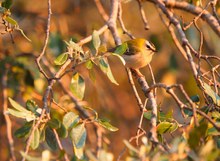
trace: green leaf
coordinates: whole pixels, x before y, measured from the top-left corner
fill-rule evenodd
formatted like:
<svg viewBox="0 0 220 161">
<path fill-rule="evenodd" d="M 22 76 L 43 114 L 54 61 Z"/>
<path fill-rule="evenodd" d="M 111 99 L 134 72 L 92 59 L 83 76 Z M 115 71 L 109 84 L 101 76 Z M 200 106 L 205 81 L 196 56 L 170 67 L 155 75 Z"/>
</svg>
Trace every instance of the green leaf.
<svg viewBox="0 0 220 161">
<path fill-rule="evenodd" d="M 46 129 L 44 128 L 40 128 L 40 142 L 44 142 L 45 140 L 45 133 Z"/>
<path fill-rule="evenodd" d="M 208 124 L 206 120 L 202 120 L 199 125 L 198 127 L 194 127 L 192 130 L 189 134 L 188 145 L 189 143 L 190 148 L 192 148 L 192 150 L 195 150 L 199 148 L 200 142 L 203 139 L 201 138 L 205 138 L 208 128 Z"/>
<path fill-rule="evenodd" d="M 173 132 L 178 128 L 178 124 L 177 123 L 173 123 L 165 121 L 160 123 L 157 125 L 157 131 L 159 134 L 163 134 L 168 132 L 172 133 Z"/>
<path fill-rule="evenodd" d="M 7 16 L 5 19 L 7 22 L 14 26 L 17 26 L 18 24 L 16 20 L 15 20 L 11 17 Z"/>
<path fill-rule="evenodd" d="M 83 159 L 84 155 L 83 151 L 83 147 L 78 148 L 74 146 L 74 152 L 77 158 L 79 159 Z"/>
<path fill-rule="evenodd" d="M 55 65 L 63 65 L 65 63 L 68 58 L 68 53 L 66 52 L 61 54 L 54 60 Z"/>
<path fill-rule="evenodd" d="M 88 60 L 85 64 L 87 69 L 89 69 L 89 70 L 93 68 L 93 66 L 94 66 L 92 61 L 90 60 Z"/>
<path fill-rule="evenodd" d="M 152 116 L 152 112 L 151 111 L 147 111 L 145 112 L 144 113 L 144 118 L 147 118 L 145 119 L 150 120 Z"/>
<path fill-rule="evenodd" d="M 126 63 L 124 59 L 121 55 L 117 54 L 112 53 L 114 54 L 111 55 L 118 57 L 116 58 L 119 58 L 123 65 L 127 64 Z"/>
<path fill-rule="evenodd" d="M 29 133 L 32 127 L 33 122 L 29 123 L 27 123 L 23 126 L 15 131 L 14 135 L 16 136 L 14 137 L 21 138 L 26 137 Z"/>
<path fill-rule="evenodd" d="M 20 152 L 23 158 L 24 157 L 26 160 L 31 161 L 42 161 L 42 158 L 40 157 L 33 157 L 29 155 L 22 151 L 20 151 Z"/>
<path fill-rule="evenodd" d="M 63 119 L 63 124 L 66 128 L 67 129 L 73 128 L 76 124 L 78 124 L 80 119 L 79 115 L 76 114 L 72 112 L 68 112 L 67 115 L 66 113 Z"/>
<path fill-rule="evenodd" d="M 56 150 L 58 146 L 57 143 L 55 135 L 53 131 L 50 127 L 47 127 L 45 132 L 45 136 L 47 144 L 52 150 Z"/>
<path fill-rule="evenodd" d="M 81 46 L 80 46 L 76 43 L 71 40 L 68 42 L 64 41 L 67 45 L 69 47 L 67 47 L 69 50 L 70 52 L 70 49 L 73 50 L 74 53 L 80 53 L 84 54 L 84 51 L 83 51 Z"/>
<path fill-rule="evenodd" d="M 15 101 L 9 97 L 10 98 L 8 98 L 11 105 L 17 110 L 21 112 L 31 113 L 29 112 L 31 111 L 29 111 L 23 107 Z"/>
<path fill-rule="evenodd" d="M 57 134 L 58 132 L 59 137 L 64 138 L 66 138 L 68 136 L 68 132 L 65 126 L 61 123 L 60 129 L 59 127 L 57 130 Z"/>
<path fill-rule="evenodd" d="M 205 93 L 211 97 L 214 103 L 218 106 L 220 106 L 220 98 L 212 89 L 208 84 L 204 83 L 203 86 Z"/>
<path fill-rule="evenodd" d="M 0 7 L 0 13 L 3 14 L 6 10 L 4 7 Z"/>
<path fill-rule="evenodd" d="M 20 31 L 20 32 L 24 38 L 30 42 L 32 41 L 27 37 L 22 29 L 21 30 L 17 24 L 16 30 Z"/>
<path fill-rule="evenodd" d="M 85 82 L 83 78 L 81 77 L 79 73 L 75 73 L 77 74 L 74 74 L 71 80 L 70 89 L 72 93 L 80 99 L 83 99 L 85 90 Z"/>
<path fill-rule="evenodd" d="M 97 31 L 95 30 L 94 29 L 92 36 L 92 42 L 94 49 L 95 47 L 95 49 L 97 53 L 99 46 L 100 48 L 101 41 L 99 37 L 99 35 Z"/>
<path fill-rule="evenodd" d="M 61 122 L 57 119 L 53 118 L 55 119 L 50 119 L 47 123 L 52 129 L 56 129 L 60 128 L 61 124 Z"/>
<path fill-rule="evenodd" d="M 127 51 L 128 47 L 127 43 L 122 43 L 122 44 L 118 46 L 114 52 L 115 53 L 121 55 L 122 55 Z"/>
<path fill-rule="evenodd" d="M 193 102 L 197 103 L 201 102 L 200 101 L 199 95 L 193 95 L 195 96 L 191 96 L 190 98 Z"/>
<path fill-rule="evenodd" d="M 107 58 L 101 58 L 99 61 L 99 66 L 101 70 L 105 73 L 111 82 L 117 85 L 119 85 L 116 81 L 113 75 L 110 67 L 108 63 Z"/>
<path fill-rule="evenodd" d="M 211 115 L 213 118 L 220 119 L 220 113 L 218 111 L 214 111 L 210 113 L 212 114 Z"/>
<path fill-rule="evenodd" d="M 1 5 L 3 5 L 1 6 L 7 8 L 5 9 L 10 9 L 10 8 L 12 4 L 13 0 L 6 0 L 4 1 L 3 1 Z"/>
<path fill-rule="evenodd" d="M 40 135 L 39 130 L 37 127 L 34 132 L 33 136 L 31 140 L 31 144 L 30 145 L 33 150 L 36 150 L 34 149 L 38 148 L 40 140 Z"/>
<path fill-rule="evenodd" d="M 75 148 L 76 147 L 78 149 L 84 147 L 86 139 L 87 134 L 86 132 L 86 128 L 85 130 L 84 124 L 80 124 L 78 125 L 73 128 L 72 129 L 70 133 L 70 135 L 72 142 Z"/>
<path fill-rule="evenodd" d="M 27 110 L 32 111 L 30 112 L 36 113 L 36 110 L 39 108 L 35 101 L 31 100 L 27 100 L 26 102 L 26 106 Z"/>
<path fill-rule="evenodd" d="M 118 131 L 118 128 L 113 126 L 114 125 L 112 125 L 107 121 L 102 119 L 98 119 L 98 121 L 99 125 L 100 125 L 105 128 L 109 130 L 110 131 L 114 131 L 112 132 Z"/>
<path fill-rule="evenodd" d="M 123 140 L 123 142 L 127 148 L 131 151 L 135 152 L 135 153 L 139 154 L 139 150 L 134 147 L 134 146 L 130 144 L 131 143 L 126 140 Z"/>
<path fill-rule="evenodd" d="M 35 115 L 29 112 L 22 112 L 12 109 L 8 108 L 8 112 L 12 115 L 16 117 L 25 119 L 29 122 L 36 119 Z"/>
</svg>

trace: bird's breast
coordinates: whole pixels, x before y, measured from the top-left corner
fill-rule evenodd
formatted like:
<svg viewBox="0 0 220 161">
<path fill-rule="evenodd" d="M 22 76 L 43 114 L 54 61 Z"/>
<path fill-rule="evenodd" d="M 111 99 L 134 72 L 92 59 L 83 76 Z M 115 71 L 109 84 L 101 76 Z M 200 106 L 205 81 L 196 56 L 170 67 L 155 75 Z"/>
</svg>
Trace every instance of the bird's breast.
<svg viewBox="0 0 220 161">
<path fill-rule="evenodd" d="M 138 69 L 143 67 L 150 63 L 150 62 L 152 58 L 153 53 L 151 54 L 152 53 L 148 54 L 143 54 L 140 52 L 138 53 L 137 53 L 133 55 L 125 55 L 125 54 L 121 56 L 124 58 L 124 59 L 126 63 L 125 66 L 129 68 L 131 68 Z"/>
</svg>

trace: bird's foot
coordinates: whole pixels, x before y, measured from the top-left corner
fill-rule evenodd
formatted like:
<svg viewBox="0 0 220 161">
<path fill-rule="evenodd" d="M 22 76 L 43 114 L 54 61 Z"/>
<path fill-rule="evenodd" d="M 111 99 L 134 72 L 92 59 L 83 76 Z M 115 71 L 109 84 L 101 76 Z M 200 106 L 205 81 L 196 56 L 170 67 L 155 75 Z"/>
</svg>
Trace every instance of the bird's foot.
<svg viewBox="0 0 220 161">
<path fill-rule="evenodd" d="M 130 68 L 131 71 L 133 76 L 137 78 L 144 77 L 144 75 L 138 70 L 140 69 L 136 69 Z"/>
</svg>

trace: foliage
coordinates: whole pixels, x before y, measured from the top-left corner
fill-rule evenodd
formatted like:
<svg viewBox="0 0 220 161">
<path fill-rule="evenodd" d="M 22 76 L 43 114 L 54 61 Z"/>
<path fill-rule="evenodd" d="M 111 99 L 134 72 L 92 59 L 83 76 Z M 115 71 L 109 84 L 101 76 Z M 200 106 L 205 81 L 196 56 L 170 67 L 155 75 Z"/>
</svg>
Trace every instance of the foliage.
<svg viewBox="0 0 220 161">
<path fill-rule="evenodd" d="M 37 32 L 38 36 L 33 37 L 33 44 L 21 41 L 13 31 L 18 30 L 25 39 L 30 40 L 19 26 L 21 17 L 19 12 L 26 14 L 21 4 L 20 12 L 13 8 L 14 4 L 19 3 L 11 0 L 5 0 L 1 2 L 0 12 L 4 29 L 11 39 L 18 46 L 11 48 L 5 44 L 5 54 L 0 55 L 0 73 L 5 122 L 7 128 L 8 142 L 12 142 L 9 130 L 13 131 L 13 136 L 22 140 L 25 151 L 20 151 L 21 157 L 27 160 L 70 160 L 104 160 L 111 161 L 122 157 L 126 160 L 156 160 L 160 161 L 171 160 L 219 160 L 220 152 L 220 115 L 219 108 L 220 104 L 219 87 L 220 76 L 218 70 L 219 66 L 218 47 L 211 49 L 210 42 L 218 46 L 217 39 L 208 36 L 197 21 L 202 18 L 210 25 L 213 31 L 217 32 L 206 18 L 213 16 L 211 20 L 219 20 L 215 9 L 219 9 L 219 4 L 210 1 L 206 7 L 199 1 L 177 1 L 173 7 L 180 9 L 185 3 L 190 6 L 187 11 L 197 15 L 188 29 L 178 14 L 183 14 L 170 9 L 170 2 L 152 1 L 159 10 L 160 17 L 170 32 L 169 36 L 162 30 L 160 24 L 152 25 L 160 35 L 149 34 L 157 46 L 162 46 L 161 50 L 168 50 L 156 55 L 157 59 L 151 62 L 157 68 L 150 69 L 153 83 L 151 83 L 150 72 L 140 71 L 146 74 L 146 79 L 139 75 L 132 68 L 131 72 L 134 76 L 123 77 L 121 66 L 126 65 L 122 55 L 130 49 L 126 42 L 120 44 L 120 39 L 126 37 L 121 34 L 121 30 L 131 38 L 135 38 L 124 26 L 122 16 L 122 7 L 129 5 L 133 8 L 134 0 L 122 1 L 116 15 L 110 12 L 106 23 L 101 29 L 93 30 L 97 27 L 83 29 L 82 35 L 75 34 L 77 29 L 73 27 L 67 27 L 66 21 L 80 28 L 81 22 L 59 18 L 60 21 L 50 23 L 50 16 L 45 19 L 47 23 L 46 37 L 43 46 L 39 43 L 41 32 L 38 22 L 31 24 L 36 26 L 35 30 L 30 29 L 28 35 Z M 142 4 L 146 1 L 137 1 L 143 22 L 146 29 L 147 23 Z M 114 46 L 108 33 L 102 30 L 107 26 L 117 46 Z M 121 148 L 129 152 L 117 151 L 119 157 L 111 151 L 111 147 L 115 150 Z M 179 50 L 171 46 L 170 39 L 171 35 Z M 99 0 L 95 2 L 102 16 L 106 13 L 99 8 Z M 87 29 L 90 34 L 87 38 L 81 39 Z M 10 152 L 13 159 L 14 145 L 10 144 Z M 214 13 L 207 16 L 209 5 Z M 48 0 L 48 14 L 50 14 L 51 4 Z M 128 81 L 132 87 L 132 91 L 126 87 Z M 10 120 L 17 127 L 10 128 Z M 137 35 L 144 34 L 137 28 Z M 29 153 L 30 148 L 36 155 Z M 89 15 L 85 23 L 89 24 Z M 133 99 L 133 94 L 137 100 L 137 104 Z M 51 16 L 55 18 L 57 13 L 53 10 L 55 14 Z M 77 10 L 75 13 L 85 14 Z M 204 15 L 196 13 L 200 10 Z M 92 5 L 87 0 L 86 5 Z M 37 13 L 33 10 L 30 15 Z M 203 46 L 203 37 L 206 42 Z M 146 99 L 145 105 L 141 102 Z M 182 63 L 184 58 L 187 63 Z M 153 22 L 159 22 L 148 18 Z M 114 142 L 111 136 L 115 136 Z M 17 145 L 14 149 L 17 153 Z M 72 14 L 67 10 L 65 13 Z M 115 15 L 119 18 L 114 20 Z M 136 106 L 140 107 L 139 112 Z M 196 27 L 191 27 L 192 23 Z M 171 54 L 169 50 L 174 50 Z M 103 116 L 111 119 L 102 118 Z"/>
</svg>

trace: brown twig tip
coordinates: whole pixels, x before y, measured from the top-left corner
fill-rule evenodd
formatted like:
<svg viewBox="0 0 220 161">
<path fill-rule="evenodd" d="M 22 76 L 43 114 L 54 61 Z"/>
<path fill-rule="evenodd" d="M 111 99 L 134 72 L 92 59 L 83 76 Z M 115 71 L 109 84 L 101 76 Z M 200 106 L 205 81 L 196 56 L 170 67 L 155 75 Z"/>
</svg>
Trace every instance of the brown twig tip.
<svg viewBox="0 0 220 161">
<path fill-rule="evenodd" d="M 144 24 L 144 28 L 145 30 L 149 30 L 150 28 L 149 24 L 148 26 L 148 22 L 146 18 L 146 17 L 142 4 L 141 0 L 137 0 L 140 12 L 142 20 Z"/>
</svg>

